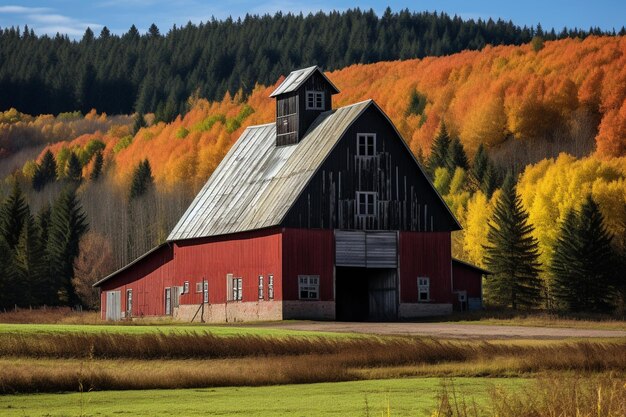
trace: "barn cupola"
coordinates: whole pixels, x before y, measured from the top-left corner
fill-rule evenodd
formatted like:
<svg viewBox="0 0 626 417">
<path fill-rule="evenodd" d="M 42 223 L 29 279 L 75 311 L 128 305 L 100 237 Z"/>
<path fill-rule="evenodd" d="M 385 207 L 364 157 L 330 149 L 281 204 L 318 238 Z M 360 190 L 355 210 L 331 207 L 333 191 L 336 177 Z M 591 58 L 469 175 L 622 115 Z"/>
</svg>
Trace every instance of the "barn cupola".
<svg viewBox="0 0 626 417">
<path fill-rule="evenodd" d="M 280 146 L 296 144 L 301 140 L 313 122 L 321 113 L 332 109 L 332 95 L 340 92 L 317 66 L 292 71 L 279 86 L 271 93 L 270 97 L 276 97 L 276 145 Z"/>
</svg>

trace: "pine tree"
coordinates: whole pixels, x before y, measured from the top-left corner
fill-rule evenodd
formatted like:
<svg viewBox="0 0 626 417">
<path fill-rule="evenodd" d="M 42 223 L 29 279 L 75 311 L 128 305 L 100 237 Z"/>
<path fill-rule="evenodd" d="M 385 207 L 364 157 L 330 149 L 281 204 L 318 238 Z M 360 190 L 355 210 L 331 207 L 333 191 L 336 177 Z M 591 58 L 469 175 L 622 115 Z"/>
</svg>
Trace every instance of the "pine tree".
<svg viewBox="0 0 626 417">
<path fill-rule="evenodd" d="M 483 180 L 480 186 L 481 191 L 489 198 L 490 198 L 498 187 L 499 180 L 499 176 L 498 172 L 493 164 L 489 161 L 487 167 L 483 176 Z"/>
<path fill-rule="evenodd" d="M 448 148 L 446 159 L 446 165 L 450 171 L 454 172 L 458 167 L 462 168 L 466 171 L 469 167 L 468 159 L 463 146 L 461 142 L 458 137 L 454 137 L 451 141 Z"/>
<path fill-rule="evenodd" d="M 132 132 L 133 136 L 136 135 L 139 130 L 147 125 L 145 121 L 145 119 L 143 113 L 139 112 L 135 114 L 134 123 Z"/>
<path fill-rule="evenodd" d="M 134 171 L 132 180 L 129 192 L 129 199 L 132 200 L 141 196 L 145 194 L 153 185 L 153 178 L 151 168 L 149 161 L 146 158 L 144 161 L 140 162 Z"/>
<path fill-rule="evenodd" d="M 0 212 L 0 231 L 5 241 L 10 249 L 14 249 L 18 242 L 24 222 L 28 213 L 28 206 L 25 200 L 19 183 L 15 180 L 11 193 L 2 206 Z"/>
<path fill-rule="evenodd" d="M 78 158 L 74 152 L 71 152 L 70 157 L 68 163 L 67 174 L 67 178 L 71 181 L 76 182 L 80 182 L 82 177 L 82 166 Z"/>
<path fill-rule="evenodd" d="M 472 169 L 472 175 L 475 181 L 479 185 L 483 183 L 483 179 L 490 161 L 484 145 L 480 143 L 473 160 Z"/>
<path fill-rule="evenodd" d="M 615 293 L 614 283 L 618 268 L 616 255 L 611 245 L 613 237 L 606 229 L 603 216 L 597 204 L 589 195 L 584 202 L 579 212 L 572 210 L 567 214 L 560 228 L 559 236 L 555 245 L 553 258 L 549 269 L 552 276 L 552 294 L 558 306 L 567 310 L 576 312 L 583 311 L 607 311 L 611 308 Z"/>
<path fill-rule="evenodd" d="M 45 187 L 45 185 L 56 180 L 56 173 L 57 169 L 55 157 L 50 150 L 47 150 L 44 155 L 41 162 L 38 166 L 33 177 L 33 188 L 37 191 L 39 191 Z"/>
<path fill-rule="evenodd" d="M 45 247 L 47 243 L 48 239 L 48 235 L 51 218 L 51 209 L 49 205 L 44 205 L 41 209 L 38 214 L 36 219 L 38 228 L 40 233 L 40 240 L 43 246 Z"/>
<path fill-rule="evenodd" d="M 43 299 L 43 292 L 46 288 L 45 282 L 46 274 L 46 266 L 44 252 L 40 239 L 40 233 L 34 218 L 28 211 L 15 252 L 14 266 L 15 274 L 16 289 L 14 296 L 17 304 L 24 306 L 40 304 Z"/>
<path fill-rule="evenodd" d="M 103 162 L 103 155 L 101 150 L 98 150 L 95 155 L 94 164 L 93 169 L 90 175 L 90 179 L 93 181 L 97 181 L 100 177 L 102 172 Z"/>
<path fill-rule="evenodd" d="M 505 180 L 502 189 L 502 193 L 495 206 L 492 220 L 488 223 L 488 237 L 489 245 L 485 246 L 485 265 L 493 274 L 488 277 L 486 286 L 488 298 L 492 303 L 509 306 L 515 309 L 519 307 L 531 307 L 539 304 L 542 285 L 539 276 L 540 264 L 538 260 L 539 253 L 537 240 L 532 236 L 533 228 L 528 222 L 528 213 L 523 209 L 520 197 L 517 195 L 513 177 L 510 173 Z"/>
<path fill-rule="evenodd" d="M 0 253 L 4 255 L 0 257 L 0 309 L 6 309 L 12 306 L 13 299 L 12 298 L 12 289 L 15 283 L 14 268 L 12 262 L 14 258 L 12 249 L 10 248 L 3 235 L 0 233 Z"/>
<path fill-rule="evenodd" d="M 56 201 L 52 210 L 51 222 L 49 228 L 49 234 L 46 251 L 50 268 L 50 285 L 49 298 L 45 301 L 49 304 L 57 304 L 76 305 L 78 301 L 71 282 L 74 275 L 73 264 L 79 252 L 79 243 L 80 239 L 88 229 L 87 220 L 77 196 L 74 187 L 67 187 L 60 195 Z"/>
<path fill-rule="evenodd" d="M 437 168 L 446 166 L 448 151 L 450 144 L 450 138 L 445 123 L 442 121 L 438 132 L 431 146 L 431 153 L 428 162 L 428 170 L 432 176 Z"/>
</svg>

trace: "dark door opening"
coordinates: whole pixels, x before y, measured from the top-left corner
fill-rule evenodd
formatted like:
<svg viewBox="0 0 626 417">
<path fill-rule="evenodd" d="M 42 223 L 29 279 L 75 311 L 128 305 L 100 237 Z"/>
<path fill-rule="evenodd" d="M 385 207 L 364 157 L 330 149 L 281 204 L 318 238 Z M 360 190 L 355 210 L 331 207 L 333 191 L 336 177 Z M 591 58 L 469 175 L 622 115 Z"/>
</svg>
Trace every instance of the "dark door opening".
<svg viewBox="0 0 626 417">
<path fill-rule="evenodd" d="M 396 270 L 383 268 L 341 267 L 336 267 L 336 320 L 341 321 L 389 321 L 397 319 L 397 289 Z"/>
</svg>

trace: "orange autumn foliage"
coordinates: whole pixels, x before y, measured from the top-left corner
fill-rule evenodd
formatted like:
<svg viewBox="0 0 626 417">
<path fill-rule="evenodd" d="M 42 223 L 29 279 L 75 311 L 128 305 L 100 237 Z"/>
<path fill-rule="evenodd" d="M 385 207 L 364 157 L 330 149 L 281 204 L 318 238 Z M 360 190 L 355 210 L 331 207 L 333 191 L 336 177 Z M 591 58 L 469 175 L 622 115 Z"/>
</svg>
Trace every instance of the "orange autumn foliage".
<svg viewBox="0 0 626 417">
<path fill-rule="evenodd" d="M 530 44 L 519 46 L 488 46 L 481 51 L 467 51 L 448 56 L 352 66 L 326 74 L 342 92 L 333 98 L 335 108 L 370 98 L 374 99 L 390 117 L 415 152 L 421 148 L 426 155 L 441 120 L 445 120 L 450 132 L 459 136 L 471 156 L 480 142 L 489 147 L 496 147 L 507 141 L 548 140 L 557 129 L 561 132 L 575 129 L 574 119 L 581 110 L 597 116 L 596 156 L 605 158 L 626 155 L 626 37 L 603 37 L 591 36 L 584 40 L 573 39 L 545 42 L 543 49 L 536 53 Z M 193 99 L 188 113 L 170 123 L 158 123 L 140 130 L 132 139 L 106 134 L 96 134 L 106 145 L 105 154 L 116 164 L 112 174 L 120 185 L 128 184 L 132 172 L 137 163 L 146 158 L 150 161 L 155 179 L 160 186 L 168 188 L 184 183 L 198 190 L 246 126 L 270 122 L 274 119 L 275 104 L 268 96 L 274 87 L 257 86 L 245 101 L 239 93 L 233 97 L 227 94 L 221 102 L 209 102 L 203 99 Z M 416 91 L 427 99 L 420 115 L 408 111 L 411 94 Z M 73 146 L 73 141 L 60 146 Z M 88 139 L 76 138 L 77 143 Z"/>
</svg>

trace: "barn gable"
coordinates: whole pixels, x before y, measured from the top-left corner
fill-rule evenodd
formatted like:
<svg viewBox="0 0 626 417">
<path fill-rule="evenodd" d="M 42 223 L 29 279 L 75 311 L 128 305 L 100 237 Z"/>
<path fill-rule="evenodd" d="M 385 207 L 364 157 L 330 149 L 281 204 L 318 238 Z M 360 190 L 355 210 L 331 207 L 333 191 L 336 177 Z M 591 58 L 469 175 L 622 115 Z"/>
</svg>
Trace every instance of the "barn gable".
<svg viewBox="0 0 626 417">
<path fill-rule="evenodd" d="M 340 223 L 320 220 L 312 223 L 293 213 L 292 207 L 310 206 L 311 191 L 304 193 L 315 175 L 324 175 L 323 165 L 340 141 L 358 120 L 368 120 L 363 114 L 378 115 L 378 124 L 383 124 L 396 139 L 392 141 L 386 140 L 387 146 L 395 146 L 395 151 L 402 154 L 403 163 L 417 179 L 419 184 L 402 182 L 402 198 L 398 197 L 392 203 L 397 221 L 374 227 L 378 229 L 393 228 L 409 230 L 456 230 L 460 227 L 415 160 L 404 142 L 387 117 L 371 99 L 359 103 L 322 113 L 314 122 L 300 143 L 290 146 L 275 146 L 275 123 L 247 128 L 228 153 L 169 235 L 168 241 L 220 235 L 281 225 L 318 228 L 339 227 L 363 229 L 352 223 Z M 423 215 L 423 207 L 418 207 L 419 201 L 424 201 L 439 212 L 437 227 L 419 228 L 415 215 Z M 340 157 L 335 155 L 327 164 L 339 164 Z M 345 210 L 354 210 L 354 203 L 345 202 Z M 313 194 L 315 201 L 319 200 L 319 194 Z M 428 217 L 428 223 L 435 221 Z M 422 194 L 419 200 L 416 193 Z"/>
</svg>

